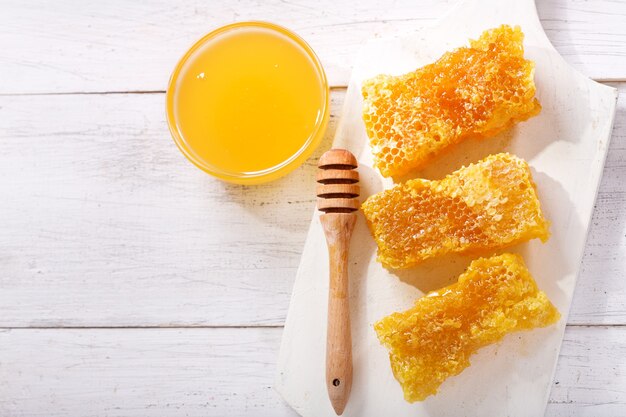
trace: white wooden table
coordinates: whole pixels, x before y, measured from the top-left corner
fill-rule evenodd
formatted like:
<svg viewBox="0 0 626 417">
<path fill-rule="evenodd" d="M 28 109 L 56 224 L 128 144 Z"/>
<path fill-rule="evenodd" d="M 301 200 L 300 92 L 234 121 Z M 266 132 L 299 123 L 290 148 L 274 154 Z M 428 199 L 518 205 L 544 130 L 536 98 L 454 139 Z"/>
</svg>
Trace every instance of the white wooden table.
<svg viewBox="0 0 626 417">
<path fill-rule="evenodd" d="M 382 5 L 381 1 L 201 1 L 99 2 L 0 1 L 0 373 L 0 416 L 295 416 L 271 388 L 281 334 L 296 268 L 314 205 L 315 159 L 330 146 L 354 55 L 367 38 L 406 31 L 432 23 L 452 6 L 453 1 L 401 0 Z M 271 20 L 299 32 L 321 56 L 332 85 L 332 118 L 324 143 L 306 164 L 282 180 L 264 186 L 246 187 L 221 183 L 191 166 L 178 151 L 170 138 L 164 118 L 164 87 L 176 60 L 197 38 L 220 24 L 249 19 Z M 538 0 L 539 14 L 550 39 L 568 62 L 590 77 L 621 89 L 613 137 L 547 414 L 551 416 L 626 416 L 626 1 Z"/>
</svg>

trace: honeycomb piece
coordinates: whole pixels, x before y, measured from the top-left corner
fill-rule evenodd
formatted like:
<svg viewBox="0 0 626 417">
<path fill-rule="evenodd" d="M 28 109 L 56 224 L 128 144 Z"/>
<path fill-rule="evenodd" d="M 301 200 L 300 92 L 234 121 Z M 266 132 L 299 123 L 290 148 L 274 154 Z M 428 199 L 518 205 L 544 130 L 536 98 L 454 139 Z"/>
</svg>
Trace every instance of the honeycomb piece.
<svg viewBox="0 0 626 417">
<path fill-rule="evenodd" d="M 512 245 L 535 238 L 545 241 L 549 237 L 548 222 L 543 217 L 528 164 L 524 160 L 507 153 L 500 153 L 458 170 L 439 181 L 416 179 L 369 197 L 362 205 L 369 227 L 378 245 L 378 260 L 390 268 L 408 268 L 430 258 L 450 253 L 482 253 Z"/>
<path fill-rule="evenodd" d="M 420 298 L 410 310 L 385 317 L 373 325 L 381 343 L 388 348 L 392 371 L 403 389 L 405 399 L 410 402 L 421 401 L 436 392 L 445 379 L 460 373 L 471 364 L 468 358 L 480 348 L 499 341 L 507 334 L 517 331 L 547 326 L 559 321 L 560 315 L 543 291 L 539 291 L 520 255 L 505 254 L 475 260 L 454 284 Z"/>
<path fill-rule="evenodd" d="M 535 97 L 534 63 L 523 58 L 523 34 L 519 27 L 502 26 L 485 31 L 478 40 L 472 40 L 469 47 L 462 47 L 444 54 L 438 61 L 401 76 L 379 75 L 363 83 L 362 92 L 364 98 L 363 117 L 374 157 L 375 165 L 385 177 L 402 175 L 419 168 L 451 146 L 469 137 L 488 137 L 493 136 L 518 122 L 523 121 L 539 113 L 541 106 Z"/>
</svg>

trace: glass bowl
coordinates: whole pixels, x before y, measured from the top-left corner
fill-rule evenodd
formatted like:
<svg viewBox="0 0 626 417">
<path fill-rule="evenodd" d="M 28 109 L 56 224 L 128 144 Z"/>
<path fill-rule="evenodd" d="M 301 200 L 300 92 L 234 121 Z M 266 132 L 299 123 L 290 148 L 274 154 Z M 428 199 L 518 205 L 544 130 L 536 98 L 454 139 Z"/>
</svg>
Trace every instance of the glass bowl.
<svg viewBox="0 0 626 417">
<path fill-rule="evenodd" d="M 322 65 L 310 46 L 299 36 L 280 26 L 266 22 L 250 21 L 226 25 L 211 32 L 195 43 L 179 61 L 170 78 L 166 96 L 166 109 L 168 125 L 175 143 L 186 158 L 203 171 L 225 181 L 242 184 L 258 184 L 274 180 L 289 173 L 303 163 L 319 144 L 324 134 L 329 118 L 329 87 Z M 197 59 L 203 59 L 203 54 L 211 53 L 212 46 L 233 36 L 245 35 L 243 31 L 256 31 L 274 34 L 285 43 L 285 47 L 297 48 L 306 56 L 315 75 L 319 81 L 319 108 L 310 129 L 304 127 L 302 137 L 294 138 L 293 147 L 295 151 L 266 167 L 251 169 L 234 169 L 227 167 L 218 159 L 210 160 L 211 152 L 204 151 L 204 156 L 200 150 L 201 146 L 195 145 L 185 134 L 185 113 L 192 110 L 182 105 L 179 90 L 183 90 L 183 82 L 196 75 L 188 73 Z M 228 154 L 236 162 L 237 152 L 242 149 L 242 143 L 226 142 Z M 242 138 L 246 140 L 262 140 L 263 131 L 256 138 Z M 211 145 L 210 141 L 217 139 L 214 137 L 206 137 L 207 144 Z M 251 75 L 255 71 L 253 67 L 245 67 L 250 69 Z M 204 72 L 197 75 L 204 77 Z M 235 54 L 235 60 L 239 54 Z"/>
</svg>

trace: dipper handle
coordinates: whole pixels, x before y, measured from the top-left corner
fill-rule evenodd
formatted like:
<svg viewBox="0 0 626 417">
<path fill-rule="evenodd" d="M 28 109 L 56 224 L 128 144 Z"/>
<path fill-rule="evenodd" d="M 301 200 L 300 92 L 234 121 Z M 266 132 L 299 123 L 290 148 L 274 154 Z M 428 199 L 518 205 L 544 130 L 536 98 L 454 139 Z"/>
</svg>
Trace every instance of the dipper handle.
<svg viewBox="0 0 626 417">
<path fill-rule="evenodd" d="M 326 382 L 330 401 L 335 412 L 339 415 L 343 413 L 350 394 L 352 383 L 352 351 L 349 296 L 348 257 L 350 239 L 356 220 L 355 212 L 359 206 L 357 198 L 359 194 L 357 163 L 356 159 L 348 150 L 333 149 L 322 155 L 318 164 L 318 185 L 316 191 L 318 198 L 318 208 L 325 213 L 319 217 L 327 240 L 329 259 L 329 283 L 328 322 L 326 356 Z"/>
</svg>

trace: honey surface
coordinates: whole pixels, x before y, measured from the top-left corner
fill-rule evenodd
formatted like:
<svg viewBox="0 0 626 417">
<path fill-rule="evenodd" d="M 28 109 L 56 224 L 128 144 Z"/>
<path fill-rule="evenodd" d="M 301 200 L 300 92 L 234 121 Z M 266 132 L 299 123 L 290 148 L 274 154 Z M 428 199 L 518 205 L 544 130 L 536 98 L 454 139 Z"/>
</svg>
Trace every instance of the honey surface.
<svg viewBox="0 0 626 417">
<path fill-rule="evenodd" d="M 380 342 L 387 347 L 394 375 L 402 386 L 405 398 L 409 402 L 420 401 L 435 393 L 444 380 L 460 373 L 470 365 L 470 356 L 482 347 L 498 341 L 511 332 L 547 326 L 558 321 L 560 314 L 548 299 L 545 293 L 539 290 L 519 255 L 505 254 L 488 258 L 481 258 L 472 262 L 465 273 L 460 276 L 458 282 L 420 298 L 410 310 L 385 317 L 374 325 Z"/>
<path fill-rule="evenodd" d="M 282 163 L 301 149 L 321 121 L 326 103 L 325 84 L 310 57 L 293 39 L 279 32 L 261 27 L 243 27 L 233 29 L 216 37 L 194 52 L 181 69 L 176 86 L 174 105 L 178 129 L 190 149 L 201 159 L 218 171 L 241 173 L 253 173 L 270 169 Z"/>
<path fill-rule="evenodd" d="M 374 157 L 375 164 L 384 176 L 398 176 L 423 166 L 436 156 L 467 137 L 490 137 L 515 124 L 539 113 L 541 107 L 535 97 L 535 87 L 533 79 L 534 64 L 523 56 L 523 34 L 520 29 L 504 25 L 498 28 L 485 31 L 478 40 L 470 42 L 470 46 L 459 48 L 445 54 L 436 62 L 404 75 L 398 76 L 380 75 L 363 83 L 362 92 L 364 98 L 363 117 Z"/>
<path fill-rule="evenodd" d="M 378 246 L 378 260 L 389 268 L 409 268 L 427 259 L 451 253 L 483 252 L 516 244 L 533 238 L 548 239 L 548 224 L 542 213 L 528 164 L 521 159 L 506 152 L 490 156 L 476 163 L 459 169 L 438 182 L 420 179 L 411 180 L 370 197 L 363 203 L 362 208 Z"/>
</svg>

